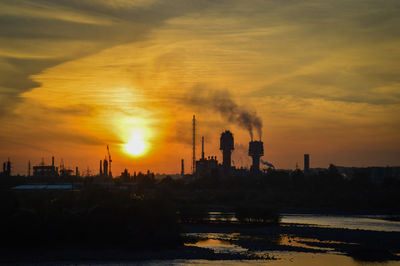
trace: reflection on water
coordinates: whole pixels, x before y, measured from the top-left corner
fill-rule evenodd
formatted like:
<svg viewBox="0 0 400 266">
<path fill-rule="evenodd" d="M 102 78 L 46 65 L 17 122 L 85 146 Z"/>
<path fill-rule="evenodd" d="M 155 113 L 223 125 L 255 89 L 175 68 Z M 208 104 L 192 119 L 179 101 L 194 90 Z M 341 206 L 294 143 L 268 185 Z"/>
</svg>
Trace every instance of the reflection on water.
<svg viewBox="0 0 400 266">
<path fill-rule="evenodd" d="M 289 264 L 302 266 L 313 265 L 336 266 L 338 265 L 343 266 L 358 266 L 362 265 L 371 266 L 375 265 L 378 266 L 392 266 L 399 265 L 399 262 L 394 261 L 390 261 L 382 263 L 370 262 L 359 262 L 349 257 L 340 254 L 322 253 L 315 254 L 311 253 L 293 252 L 272 252 L 271 254 L 277 258 L 278 260 L 268 261 L 268 265 L 274 266 L 281 265 L 287 265 Z"/>
<path fill-rule="evenodd" d="M 291 224 L 295 223 L 300 224 L 313 225 L 323 227 L 369 230 L 381 231 L 385 231 L 392 232 L 390 231 L 400 232 L 400 221 L 395 221 L 385 220 L 385 215 L 329 215 L 307 214 L 281 214 L 281 222 Z M 235 212 L 219 212 L 216 211 L 208 213 L 208 220 L 211 222 L 224 222 L 237 223 L 238 221 Z"/>
<path fill-rule="evenodd" d="M 229 234 L 216 233 L 196 234 L 190 234 L 190 233 L 186 235 L 193 237 L 195 236 L 201 239 L 195 243 L 185 243 L 185 246 L 193 246 L 212 249 L 216 253 L 238 253 L 247 252 L 247 249 L 241 247 L 233 244 L 227 240 L 235 240 L 238 235 L 237 233 Z"/>
<path fill-rule="evenodd" d="M 280 245 L 284 245 L 289 246 L 298 247 L 310 249 L 321 250 L 328 251 L 332 251 L 336 250 L 334 248 L 322 247 L 318 247 L 312 246 L 306 243 L 316 243 L 331 244 L 335 243 L 336 244 L 344 243 L 345 242 L 333 241 L 323 241 L 311 238 L 304 238 L 296 237 L 285 235 L 281 235 L 280 240 Z"/>
<path fill-rule="evenodd" d="M 230 242 L 242 238 L 255 240 L 259 238 L 254 236 L 243 235 L 236 233 L 231 234 L 227 233 L 193 233 L 187 235 L 199 237 L 199 241 L 186 245 L 212 249 L 215 253 L 231 253 L 229 254 L 246 253 L 257 259 L 251 260 L 243 260 L 237 261 L 227 260 L 219 261 L 197 260 L 177 260 L 166 262 L 157 262 L 166 265 L 258 265 L 286 265 L 290 264 L 303 266 L 308 265 L 348 265 L 355 266 L 364 265 L 389 266 L 400 265 L 400 262 L 395 261 L 375 262 L 364 262 L 358 261 L 335 250 L 334 248 L 323 245 L 326 244 L 347 244 L 356 245 L 358 244 L 328 240 L 320 240 L 313 238 L 297 237 L 281 234 L 277 240 L 280 246 L 287 246 L 305 248 L 311 250 L 315 250 L 315 252 L 304 252 L 282 251 L 260 250 L 252 251 Z"/>
<path fill-rule="evenodd" d="M 111 265 L 115 266 L 132 265 L 145 265 L 149 266 L 158 265 L 169 265 L 173 266 L 190 265 L 200 265 L 204 266 L 213 265 L 251 265 L 256 266 L 261 265 L 280 266 L 285 265 L 308 266 L 320 265 L 327 266 L 359 266 L 363 265 L 368 266 L 398 266 L 400 262 L 391 261 L 383 263 L 361 262 L 354 261 L 352 258 L 335 254 L 317 254 L 297 252 L 276 252 L 272 254 L 277 257 L 277 260 L 200 260 L 160 260 L 136 262 L 122 263 L 92 264 L 68 264 L 71 265 L 78 265 L 82 266 L 91 265 Z"/>
<path fill-rule="evenodd" d="M 304 214 L 283 214 L 281 220 L 282 223 L 297 223 L 302 224 L 315 225 L 325 227 L 366 230 L 385 231 L 392 232 L 390 231 L 400 232 L 400 222 L 396 221 L 392 221 L 384 220 L 385 216 L 377 215 L 365 215 L 353 216 L 349 215 L 345 216 L 335 215 L 326 215 Z"/>
<path fill-rule="evenodd" d="M 238 219 L 236 217 L 236 216 L 235 212 L 219 212 L 213 211 L 215 212 L 208 212 L 208 220 L 212 222 L 229 222 L 233 223 L 238 222 Z"/>
<path fill-rule="evenodd" d="M 199 247 L 212 249 L 215 253 L 238 253 L 245 252 L 248 250 L 246 249 L 236 245 L 231 244 L 230 242 L 216 239 L 205 239 L 207 240 L 202 240 L 194 244 L 188 243 L 184 245 L 189 246 L 195 246 Z"/>
<path fill-rule="evenodd" d="M 74 263 L 68 265 L 269 265 L 273 266 L 288 265 L 298 265 L 302 266 L 317 265 L 331 266 L 335 265 L 350 266 L 358 266 L 362 265 L 373 266 L 391 266 L 400 265 L 399 261 L 371 262 L 363 262 L 357 261 L 350 257 L 340 253 L 328 244 L 344 244 L 357 245 L 354 243 L 347 243 L 336 241 L 322 241 L 317 239 L 294 236 L 284 234 L 273 236 L 267 239 L 263 236 L 242 234 L 238 233 L 188 233 L 187 236 L 191 243 L 185 243 L 185 246 L 192 246 L 209 249 L 218 254 L 243 254 L 252 255 L 247 258 L 257 258 L 253 260 L 210 260 L 188 259 L 168 260 L 136 261 L 125 263 L 92 263 L 88 264 Z M 400 222 L 383 220 L 384 216 L 350 216 L 328 215 L 284 214 L 282 217 L 282 222 L 288 224 L 300 224 L 313 225 L 321 227 L 356 229 L 384 231 L 393 231 L 400 232 Z M 304 252 L 282 251 L 291 249 L 268 250 L 268 248 L 253 251 L 248 245 L 244 244 L 244 240 L 252 242 L 263 241 L 269 241 L 275 245 L 304 248 L 312 251 L 310 252 Z M 210 212 L 209 217 L 210 221 L 218 222 L 223 221 L 238 222 L 234 213 Z M 271 257 L 276 259 L 271 260 Z"/>
</svg>

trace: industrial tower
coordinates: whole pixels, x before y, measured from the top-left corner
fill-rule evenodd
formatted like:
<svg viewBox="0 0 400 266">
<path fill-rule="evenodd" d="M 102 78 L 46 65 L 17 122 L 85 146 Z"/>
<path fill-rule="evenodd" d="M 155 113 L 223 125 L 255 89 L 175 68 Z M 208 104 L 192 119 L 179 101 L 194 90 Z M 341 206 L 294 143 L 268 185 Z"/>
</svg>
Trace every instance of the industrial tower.
<svg viewBox="0 0 400 266">
<path fill-rule="evenodd" d="M 192 167 L 192 174 L 195 175 L 196 166 L 194 165 L 196 165 L 195 150 L 195 125 L 196 121 L 195 119 L 195 115 L 193 115 L 193 153 L 192 164 L 193 162 Z"/>
<path fill-rule="evenodd" d="M 304 154 L 304 174 L 308 174 L 309 173 L 310 165 L 310 155 L 308 154 Z"/>
<path fill-rule="evenodd" d="M 112 161 L 110 152 L 109 145 L 107 145 L 107 150 L 109 161 L 108 159 L 109 163 L 109 167 L 108 165 L 109 170 L 108 174 L 106 172 L 106 176 L 107 175 L 110 177 L 112 177 L 111 165 Z"/>
<path fill-rule="evenodd" d="M 251 172 L 254 173 L 258 174 L 260 171 L 260 166 L 259 168 L 260 161 L 260 157 L 264 155 L 263 143 L 260 139 L 260 141 L 250 141 L 249 144 L 249 156 L 251 156 L 253 161 L 252 165 L 250 169 Z"/>
<path fill-rule="evenodd" d="M 226 131 L 222 133 L 220 139 L 220 150 L 224 151 L 223 152 L 223 166 L 224 170 L 229 170 L 231 167 L 231 154 L 233 149 L 234 151 L 234 141 L 232 133 L 230 131 Z"/>
</svg>

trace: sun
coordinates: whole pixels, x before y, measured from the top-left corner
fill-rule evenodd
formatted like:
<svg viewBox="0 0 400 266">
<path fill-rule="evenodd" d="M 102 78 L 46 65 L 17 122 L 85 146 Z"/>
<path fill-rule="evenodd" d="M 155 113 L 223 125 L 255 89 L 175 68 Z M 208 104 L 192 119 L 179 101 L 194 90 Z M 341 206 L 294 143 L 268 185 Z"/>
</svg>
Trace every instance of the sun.
<svg viewBox="0 0 400 266">
<path fill-rule="evenodd" d="M 128 142 L 128 143 L 125 144 L 125 149 L 128 154 L 135 156 L 139 156 L 145 153 L 147 144 L 143 136 L 143 135 L 138 132 L 136 132 L 132 134 Z"/>
</svg>

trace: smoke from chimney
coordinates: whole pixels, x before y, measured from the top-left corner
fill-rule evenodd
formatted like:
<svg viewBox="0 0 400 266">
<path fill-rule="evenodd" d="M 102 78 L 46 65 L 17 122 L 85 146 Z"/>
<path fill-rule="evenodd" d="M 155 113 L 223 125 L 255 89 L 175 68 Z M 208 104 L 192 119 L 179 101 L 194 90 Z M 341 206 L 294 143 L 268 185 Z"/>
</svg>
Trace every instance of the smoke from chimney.
<svg viewBox="0 0 400 266">
<path fill-rule="evenodd" d="M 244 107 L 239 105 L 233 100 L 229 91 L 225 91 L 209 90 L 202 88 L 196 87 L 188 98 L 190 104 L 200 107 L 205 108 L 209 108 L 219 113 L 223 119 L 236 124 L 241 127 L 246 129 L 249 133 L 252 140 L 253 140 L 253 128 L 257 133 L 260 140 L 262 136 L 262 121 L 260 117 L 254 112 L 250 111 Z"/>
<path fill-rule="evenodd" d="M 268 162 L 261 159 L 261 163 L 263 163 L 263 164 L 268 166 L 269 167 L 274 168 L 276 167 L 272 164 Z"/>
</svg>

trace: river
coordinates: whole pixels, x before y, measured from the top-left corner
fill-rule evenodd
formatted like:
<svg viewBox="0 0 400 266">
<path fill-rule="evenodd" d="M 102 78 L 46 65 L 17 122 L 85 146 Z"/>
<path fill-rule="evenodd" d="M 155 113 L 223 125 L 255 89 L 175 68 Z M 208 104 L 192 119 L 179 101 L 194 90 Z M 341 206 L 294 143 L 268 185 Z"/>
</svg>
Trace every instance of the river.
<svg viewBox="0 0 400 266">
<path fill-rule="evenodd" d="M 212 250 L 214 253 L 223 254 L 249 254 L 257 256 L 260 259 L 238 260 L 176 259 L 174 260 L 151 260 L 124 262 L 80 263 L 73 263 L 73 265 L 192 265 L 269 265 L 273 266 L 284 265 L 292 265 L 307 266 L 318 265 L 331 266 L 335 265 L 348 266 L 358 266 L 362 265 L 379 266 L 391 266 L 400 265 L 400 261 L 390 260 L 386 260 L 382 262 L 370 262 L 356 259 L 337 250 L 334 245 L 347 244 L 358 244 L 349 242 L 347 243 L 338 241 L 322 240 L 281 233 L 275 241 L 278 247 L 286 247 L 288 250 L 274 248 L 252 249 L 252 237 L 255 238 L 259 237 L 258 233 L 252 236 L 237 232 L 224 233 L 206 232 L 203 231 L 186 233 L 186 237 L 194 237 L 199 241 L 184 243 L 188 247 L 195 247 Z M 375 231 L 387 237 L 388 232 L 400 232 L 400 222 L 384 220 L 386 216 L 380 215 L 327 215 L 305 214 L 281 214 L 281 228 L 293 226 L 300 228 L 308 227 L 321 228 L 329 228 Z M 235 213 L 226 213 L 212 212 L 210 214 L 211 220 L 217 221 L 221 218 L 226 221 L 236 222 Z M 294 251 L 296 248 L 308 250 L 306 252 Z M 396 247 L 397 253 L 399 250 L 398 245 Z M 357 231 L 357 233 L 362 233 L 365 231 Z"/>
</svg>

